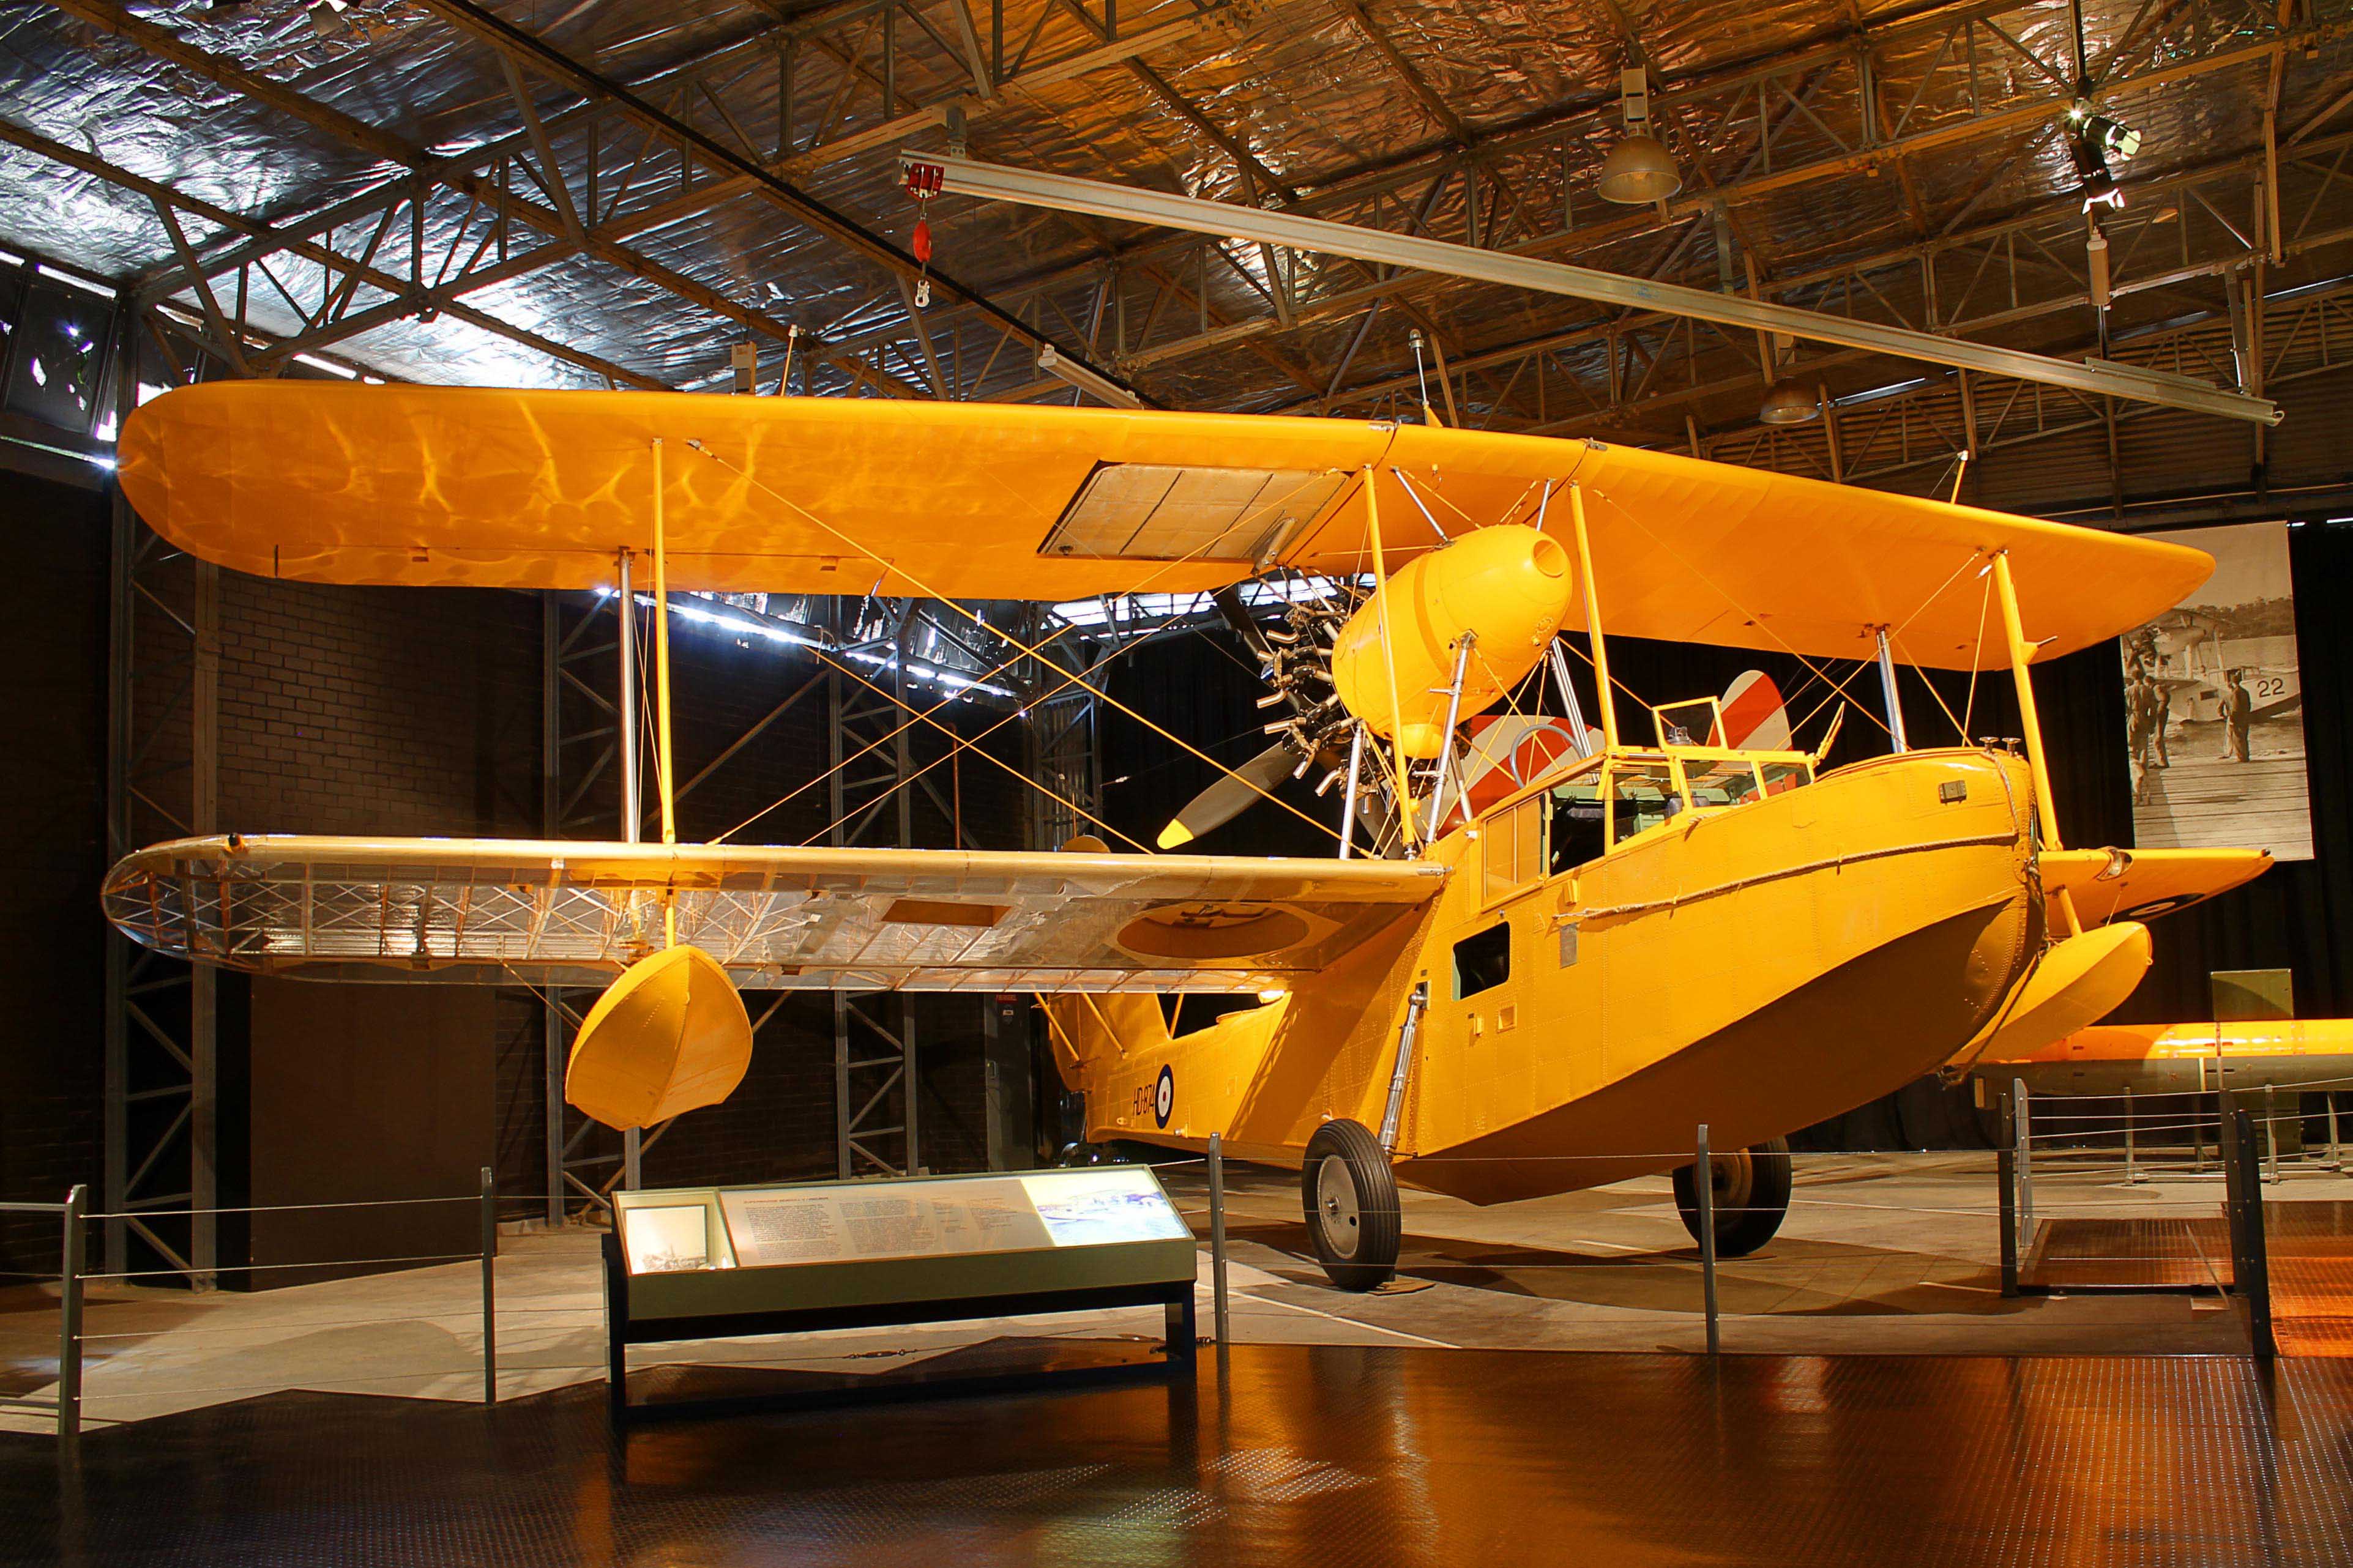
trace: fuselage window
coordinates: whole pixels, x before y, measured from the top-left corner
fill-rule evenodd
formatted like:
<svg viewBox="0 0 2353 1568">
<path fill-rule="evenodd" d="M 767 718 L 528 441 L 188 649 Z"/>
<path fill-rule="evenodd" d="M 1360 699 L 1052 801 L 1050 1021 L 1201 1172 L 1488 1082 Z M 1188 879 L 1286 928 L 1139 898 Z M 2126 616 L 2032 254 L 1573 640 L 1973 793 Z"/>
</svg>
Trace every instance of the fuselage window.
<svg viewBox="0 0 2353 1568">
<path fill-rule="evenodd" d="M 1208 1027 L 1228 1014 L 1261 1005 L 1253 996 L 1210 994 L 1162 993 L 1158 996 L 1164 1019 L 1172 1036 L 1179 1036 Z"/>
<path fill-rule="evenodd" d="M 1614 844 L 1663 823 L 1680 810 L 1683 803 L 1676 792 L 1672 769 L 1664 763 L 1617 765 L 1610 770 L 1609 785 Z"/>
<path fill-rule="evenodd" d="M 1505 984 L 1510 976 L 1510 929 L 1508 923 L 1501 923 L 1454 943 L 1453 952 L 1456 1000 L 1466 998 Z"/>
<path fill-rule="evenodd" d="M 1812 782 L 1810 768 L 1803 763 L 1779 762 L 1766 762 L 1759 765 L 1764 793 L 1769 796 Z"/>
<path fill-rule="evenodd" d="M 1696 807 L 1723 806 L 1741 804 L 1757 796 L 1757 779 L 1754 765 L 1746 762 L 1723 761 L 1704 763 L 1686 759 L 1684 768 L 1690 801 Z"/>
<path fill-rule="evenodd" d="M 1607 837 L 1598 777 L 1589 777 L 1553 789 L 1547 868 L 1548 875 L 1558 875 L 1599 858 L 1607 849 Z"/>
<path fill-rule="evenodd" d="M 1488 820 L 1482 830 L 1485 901 L 1493 901 L 1536 879 L 1540 874 L 1538 849 L 1544 800 L 1539 795 Z"/>
</svg>

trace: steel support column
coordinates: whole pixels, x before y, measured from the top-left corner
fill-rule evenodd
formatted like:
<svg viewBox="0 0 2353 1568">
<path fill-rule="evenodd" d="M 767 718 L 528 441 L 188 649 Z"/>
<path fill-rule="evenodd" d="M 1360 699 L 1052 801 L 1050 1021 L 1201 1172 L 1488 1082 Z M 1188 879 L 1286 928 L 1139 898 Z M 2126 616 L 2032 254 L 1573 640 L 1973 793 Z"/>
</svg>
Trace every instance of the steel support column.
<svg viewBox="0 0 2353 1568">
<path fill-rule="evenodd" d="M 104 1007 L 104 1212 L 105 1259 L 110 1273 L 153 1267 L 156 1259 L 197 1289 L 210 1288 L 218 1258 L 213 1208 L 217 1205 L 216 973 L 207 967 L 169 961 L 111 931 L 107 937 Z M 171 549 L 146 529 L 118 489 L 114 495 L 111 544 L 107 847 L 110 861 L 155 838 L 209 833 L 217 827 L 219 570 Z M 133 310 L 118 310 L 112 338 L 118 419 L 133 408 L 142 333 L 165 330 Z M 166 1212 L 190 1210 L 185 1231 Z"/>
<path fill-rule="evenodd" d="M 544 1221 L 552 1226 L 562 1225 L 565 1217 L 565 1082 L 569 1040 L 568 1016 L 555 988 L 543 991 Z M 551 839 L 559 836 L 563 818 L 562 727 L 560 721 L 562 700 L 563 598 L 559 594 L 542 594 L 541 824 L 543 835 Z"/>
<path fill-rule="evenodd" d="M 913 714 L 907 663 L 915 603 L 835 600 L 835 639 L 839 645 L 892 651 L 894 667 L 890 695 L 880 695 L 837 671 L 828 678 L 829 845 L 913 846 Z M 869 1173 L 909 1174 L 920 1168 L 918 1058 L 913 1011 L 904 994 L 888 993 L 866 998 L 838 990 L 832 994 L 836 1127 L 836 1172 L 842 1178 Z M 881 627 L 845 625 L 844 616 L 863 616 L 871 606 L 884 612 Z"/>
<path fill-rule="evenodd" d="M 554 593 L 543 595 L 542 693 L 542 832 L 548 839 L 612 837 L 618 824 L 591 806 L 588 796 L 611 773 L 625 775 L 624 702 L 607 694 L 625 627 L 619 594 L 581 604 L 577 595 Z M 594 1208 L 607 1205 L 606 1194 L 628 1176 L 627 1145 L 612 1130 L 572 1112 L 563 1094 L 569 1046 L 594 994 L 581 988 L 543 988 L 547 1218 L 560 1225 L 575 1200 Z"/>
<path fill-rule="evenodd" d="M 1025 773 L 1041 787 L 1029 792 L 1025 847 L 1032 850 L 1054 850 L 1081 835 L 1101 837 L 1102 829 L 1089 817 L 1102 815 L 1100 734 L 1101 701 L 1092 685 L 1069 680 L 1050 660 L 1025 658 L 1020 668 L 1030 721 L 1023 727 Z M 1086 669 L 1095 663 L 1097 644 L 1073 637 L 1068 658 L 1072 669 Z M 1043 650 L 1049 632 L 1042 611 L 1025 631 L 1025 641 Z"/>
</svg>

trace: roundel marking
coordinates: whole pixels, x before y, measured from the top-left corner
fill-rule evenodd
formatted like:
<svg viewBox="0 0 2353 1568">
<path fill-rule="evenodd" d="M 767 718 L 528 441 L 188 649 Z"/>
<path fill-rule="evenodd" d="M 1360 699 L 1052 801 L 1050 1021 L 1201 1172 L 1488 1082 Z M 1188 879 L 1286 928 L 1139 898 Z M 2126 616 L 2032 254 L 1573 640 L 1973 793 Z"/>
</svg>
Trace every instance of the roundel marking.
<svg viewBox="0 0 2353 1568">
<path fill-rule="evenodd" d="M 1154 1107 L 1156 1126 L 1164 1131 L 1167 1126 L 1173 1110 L 1175 1089 L 1172 1068 L 1165 1064 L 1159 1073 L 1155 1091 Z"/>
</svg>

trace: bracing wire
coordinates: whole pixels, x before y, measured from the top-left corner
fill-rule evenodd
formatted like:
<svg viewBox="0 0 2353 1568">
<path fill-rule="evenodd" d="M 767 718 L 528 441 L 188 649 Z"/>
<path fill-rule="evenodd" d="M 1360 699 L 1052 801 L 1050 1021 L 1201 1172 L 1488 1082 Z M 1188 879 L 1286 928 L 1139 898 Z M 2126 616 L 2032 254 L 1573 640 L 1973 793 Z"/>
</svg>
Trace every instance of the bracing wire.
<svg viewBox="0 0 2353 1568">
<path fill-rule="evenodd" d="M 976 753 L 1018 779 L 1027 782 L 1057 804 L 1149 854 L 1155 852 L 1145 845 L 1013 766 L 985 749 Z M 916 719 L 938 730 L 955 742 L 949 751 L 902 779 L 895 787 L 903 788 L 943 763 L 974 746 L 974 740 L 963 737 L 925 711 L 915 714 Z M 832 657 L 824 649 L 812 649 L 819 659 L 879 695 L 895 701 L 892 694 Z M 866 802 L 835 820 L 807 842 L 827 837 L 849 818 L 871 808 L 874 802 Z M 983 733 L 988 733 L 1010 720 L 1007 719 Z"/>
<path fill-rule="evenodd" d="M 880 748 L 889 744 L 921 721 L 913 709 L 895 695 L 889 697 L 895 706 L 907 709 L 910 716 L 886 732 L 869 742 L 833 767 L 807 780 L 718 836 L 712 842 L 724 843 L 757 821 L 791 802 Z M 1055 639 L 1049 638 L 1035 650 L 1018 651 L 973 678 L 976 684 L 984 683 L 1015 666 L 1025 657 L 1035 657 L 1046 667 L 1067 678 L 1050 690 L 1032 696 L 1025 707 L 1046 701 L 1068 689 L 1076 679 L 1040 651 Z M 1169 573 L 1189 563 L 1216 542 L 1208 539 L 1185 555 L 1163 563 L 1158 570 L 1145 577 L 1130 595 L 1149 590 L 1152 584 Z M 1124 644 L 1089 668 L 1088 673 L 1105 668 L 1121 654 L 1131 650 L 1158 634 L 1155 630 Z M 1018 710 L 984 731 L 975 741 L 986 739 L 1019 715 Z M 1282 498 L 1266 505 L 1270 507 L 1279 504 Z M 1235 659 L 1237 667 L 1247 668 Z"/>
<path fill-rule="evenodd" d="M 1337 830 L 1233 770 L 1124 702 L 1082 679 L 1075 681 L 1097 699 L 1224 773 L 1241 782 L 1247 788 L 1337 840 Z M 863 559 L 884 562 L 885 558 L 866 548 L 862 542 L 759 479 L 756 476 L 720 456 L 699 439 L 688 442 L 690 449 L 727 469 L 740 479 L 802 516 L 843 542 Z M 930 599 L 947 605 L 983 629 L 1014 646 L 1022 655 L 1043 658 L 1041 650 L 1032 647 L 901 568 L 888 567 Z"/>
</svg>

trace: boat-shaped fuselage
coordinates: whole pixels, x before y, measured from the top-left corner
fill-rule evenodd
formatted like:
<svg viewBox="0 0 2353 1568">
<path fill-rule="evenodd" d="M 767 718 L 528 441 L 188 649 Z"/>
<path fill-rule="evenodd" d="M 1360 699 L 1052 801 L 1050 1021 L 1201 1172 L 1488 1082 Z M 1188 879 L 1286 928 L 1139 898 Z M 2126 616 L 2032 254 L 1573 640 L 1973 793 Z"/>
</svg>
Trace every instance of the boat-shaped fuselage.
<svg viewBox="0 0 2353 1568">
<path fill-rule="evenodd" d="M 1718 1149 L 1761 1142 L 1892 1090 L 1936 1068 L 1991 1020 L 2031 968 L 2043 929 L 2035 879 L 2033 784 L 2026 761 L 2000 750 L 1909 751 L 1814 776 L 1803 754 L 1682 747 L 1613 752 L 1562 768 L 1428 847 L 1453 869 L 1443 893 L 1416 919 L 1282 997 L 1108 1065 L 1090 1102 L 1091 1135 L 1192 1146 L 1218 1130 L 1236 1156 L 1294 1163 L 1322 1121 L 1345 1116 L 1380 1129 L 1394 1092 L 1393 1151 L 1400 1180 L 1484 1203 L 1579 1188 L 1687 1163 L 1700 1123 Z M 1166 1064 L 1179 1089 L 1164 1129 L 1146 1093 Z M 1407 1014 L 1417 1013 L 1406 1066 L 1397 1066 Z"/>
</svg>

